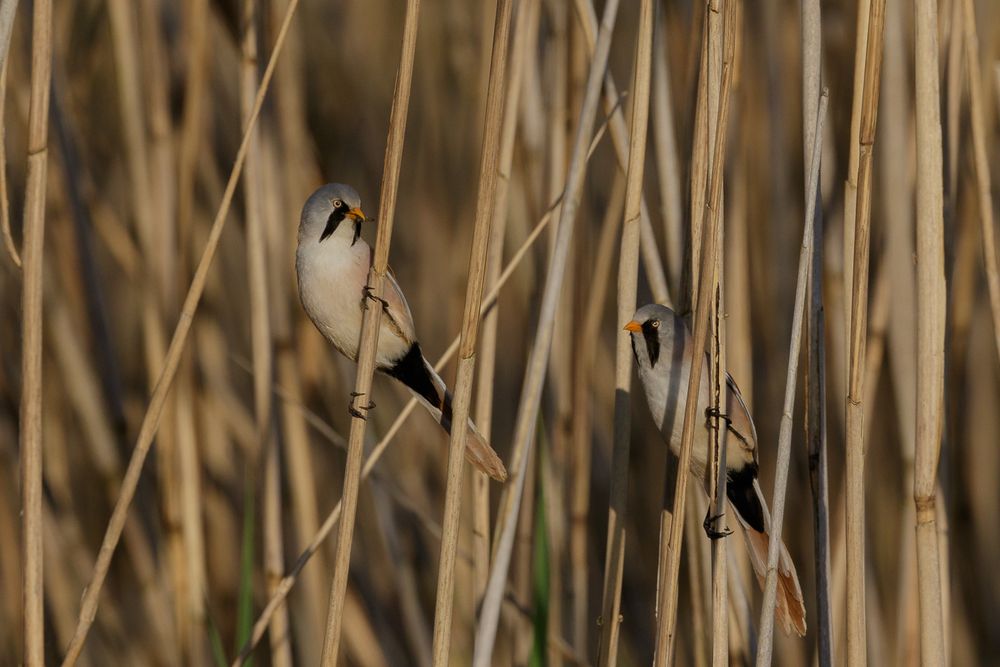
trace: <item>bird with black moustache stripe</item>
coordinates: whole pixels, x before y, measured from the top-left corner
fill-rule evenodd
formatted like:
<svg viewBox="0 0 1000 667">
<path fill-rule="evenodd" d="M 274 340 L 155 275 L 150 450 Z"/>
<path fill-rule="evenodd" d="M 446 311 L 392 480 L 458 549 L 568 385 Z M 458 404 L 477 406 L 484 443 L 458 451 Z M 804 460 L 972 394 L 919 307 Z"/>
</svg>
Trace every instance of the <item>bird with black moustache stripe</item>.
<svg viewBox="0 0 1000 667">
<path fill-rule="evenodd" d="M 452 426 L 452 398 L 444 382 L 424 357 L 417 340 L 411 311 L 397 282 L 391 272 L 387 275 L 384 299 L 374 299 L 368 288 L 367 282 L 374 252 L 361 237 L 361 226 L 367 219 L 361 208 L 360 196 L 354 188 L 341 184 L 327 184 L 315 191 L 305 203 L 300 219 L 296 257 L 299 296 L 306 313 L 317 328 L 336 349 L 353 361 L 357 361 L 363 311 L 371 303 L 380 301 L 384 311 L 380 326 L 376 356 L 376 368 L 404 384 L 448 433 Z M 507 474 L 502 461 L 470 419 L 468 423 L 469 436 L 466 441 L 466 459 L 495 480 L 505 481 Z M 353 401 L 350 409 L 353 415 L 363 416 L 364 407 L 355 407 Z"/>
<path fill-rule="evenodd" d="M 703 367 L 698 396 L 698 414 L 706 417 L 705 422 L 696 425 L 690 463 L 691 472 L 705 484 L 711 443 L 709 425 L 714 416 L 725 426 L 727 489 L 728 500 L 743 528 L 748 553 L 759 583 L 763 586 L 767 568 L 770 518 L 767 506 L 758 483 L 757 434 L 749 411 L 734 380 L 727 372 L 723 415 L 710 410 L 708 358 L 704 352 L 696 353 L 691 335 L 684 320 L 669 308 L 658 304 L 648 304 L 639 309 L 624 327 L 629 332 L 639 374 L 652 415 L 674 455 L 679 455 L 688 387 L 693 360 L 700 357 Z M 783 543 L 778 565 L 779 583 L 775 614 L 785 632 L 804 636 L 806 629 L 803 598 L 795 567 Z M 706 518 L 705 528 L 711 539 L 724 536 L 711 530 L 710 519 Z"/>
</svg>

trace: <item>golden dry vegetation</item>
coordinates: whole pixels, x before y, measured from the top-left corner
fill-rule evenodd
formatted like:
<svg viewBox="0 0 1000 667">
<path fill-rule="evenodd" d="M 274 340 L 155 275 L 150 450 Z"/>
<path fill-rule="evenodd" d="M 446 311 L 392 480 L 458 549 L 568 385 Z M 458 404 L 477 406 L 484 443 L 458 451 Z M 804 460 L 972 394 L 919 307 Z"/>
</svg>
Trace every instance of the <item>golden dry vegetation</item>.
<svg viewBox="0 0 1000 667">
<path fill-rule="evenodd" d="M 1000 5 L 993 0 L 680 0 L 674 1 L 458 0 L 0 0 L 0 222 L 0 664 L 167 665 L 233 664 L 473 665 L 671 664 L 976 665 L 1000 660 L 1000 523 L 1000 295 L 994 213 L 999 168 Z M 623 324 L 640 304 L 655 300 L 691 314 L 691 330 L 713 359 L 705 384 L 733 374 L 757 422 L 762 487 L 800 574 L 810 629 L 801 640 L 776 632 L 739 535 L 711 542 L 700 527 L 709 503 L 699 481 L 679 472 L 648 412 Z M 295 292 L 294 251 L 299 212 L 308 194 L 328 180 L 353 184 L 376 222 L 363 231 L 376 250 L 376 289 L 388 259 L 405 290 L 427 358 L 449 357 L 441 372 L 504 460 L 511 478 L 495 484 L 448 454 L 448 437 L 393 382 L 337 355 L 307 320 Z M 369 388 L 377 404 L 365 422 L 347 414 L 350 392 Z M 685 436 L 705 424 L 692 412 Z"/>
</svg>

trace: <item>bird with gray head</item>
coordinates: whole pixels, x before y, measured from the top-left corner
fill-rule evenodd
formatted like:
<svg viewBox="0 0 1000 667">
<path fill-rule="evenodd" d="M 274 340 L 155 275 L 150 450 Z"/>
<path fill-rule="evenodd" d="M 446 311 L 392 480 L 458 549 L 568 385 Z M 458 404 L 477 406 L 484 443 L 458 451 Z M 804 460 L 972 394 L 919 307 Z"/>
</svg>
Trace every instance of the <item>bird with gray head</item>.
<svg viewBox="0 0 1000 667">
<path fill-rule="evenodd" d="M 683 319 L 670 309 L 658 304 L 648 304 L 638 310 L 624 328 L 629 331 L 638 371 L 652 415 L 674 455 L 679 455 L 688 387 L 693 359 L 700 359 L 703 366 L 698 395 L 697 414 L 706 416 L 705 422 L 696 424 L 690 463 L 691 472 L 705 484 L 711 444 L 709 423 L 716 417 L 725 425 L 727 492 L 729 503 L 744 530 L 745 540 L 751 563 L 762 587 L 767 569 L 770 518 L 767 506 L 758 483 L 757 435 L 748 409 L 734 380 L 727 372 L 723 413 L 719 415 L 710 409 L 708 359 L 705 353 L 695 351 L 692 337 Z M 778 569 L 778 588 L 776 616 L 786 633 L 806 634 L 805 612 L 800 584 L 790 555 L 782 543 Z M 711 538 L 717 538 L 729 533 L 716 533 L 711 527 L 713 517 L 706 517 L 705 528 Z"/>
<path fill-rule="evenodd" d="M 362 210 L 360 197 L 354 188 L 341 184 L 327 184 L 315 191 L 304 204 L 300 220 L 296 260 L 299 296 L 306 313 L 323 336 L 339 351 L 350 359 L 357 362 L 363 312 L 369 302 L 381 302 L 383 309 L 376 353 L 376 368 L 404 384 L 449 434 L 452 426 L 452 400 L 444 382 L 424 357 L 416 337 L 412 314 L 400 288 L 391 272 L 387 275 L 384 299 L 376 299 L 370 292 L 367 283 L 373 256 L 372 248 L 360 237 L 362 224 L 368 220 Z M 499 457 L 470 420 L 468 424 L 469 436 L 466 441 L 466 459 L 495 480 L 505 481 L 507 473 Z M 351 414 L 363 418 L 364 407 L 358 408 L 351 402 Z"/>
</svg>

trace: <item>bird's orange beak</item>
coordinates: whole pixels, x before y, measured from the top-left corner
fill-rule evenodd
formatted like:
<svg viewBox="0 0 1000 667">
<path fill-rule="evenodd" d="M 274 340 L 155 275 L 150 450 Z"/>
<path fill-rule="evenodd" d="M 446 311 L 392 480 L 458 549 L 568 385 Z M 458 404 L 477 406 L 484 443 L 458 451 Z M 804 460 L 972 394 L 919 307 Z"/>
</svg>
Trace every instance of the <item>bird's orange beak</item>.
<svg viewBox="0 0 1000 667">
<path fill-rule="evenodd" d="M 363 211 L 359 208 L 353 208 L 348 211 L 346 215 L 357 221 L 364 222 L 368 219 L 367 218 Z"/>
<path fill-rule="evenodd" d="M 634 333 L 638 333 L 642 331 L 642 327 L 641 324 L 634 320 L 630 320 L 623 328 L 623 329 Z"/>
</svg>

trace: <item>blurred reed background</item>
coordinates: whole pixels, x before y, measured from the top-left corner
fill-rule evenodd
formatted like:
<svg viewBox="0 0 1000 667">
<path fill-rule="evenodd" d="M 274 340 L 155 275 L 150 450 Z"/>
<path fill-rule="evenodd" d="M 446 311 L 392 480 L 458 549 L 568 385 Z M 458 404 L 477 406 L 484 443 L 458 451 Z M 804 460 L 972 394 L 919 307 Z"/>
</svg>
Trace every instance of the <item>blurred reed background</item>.
<svg viewBox="0 0 1000 667">
<path fill-rule="evenodd" d="M 738 534 L 712 548 L 700 526 L 708 502 L 696 481 L 689 484 L 679 585 L 672 585 L 667 550 L 676 473 L 637 383 L 620 363 L 622 314 L 654 299 L 688 311 L 694 294 L 722 274 L 721 323 L 707 330 L 751 408 L 760 440 L 761 486 L 772 503 L 813 142 L 821 88 L 829 90 L 822 156 L 810 289 L 792 429 L 783 533 L 803 583 L 810 632 L 801 640 L 775 633 L 776 664 L 979 664 L 1000 661 L 1000 522 L 1000 361 L 1000 295 L 991 188 L 1000 156 L 995 108 L 1000 97 L 1000 5 L 990 0 L 830 0 L 625 2 L 610 23 L 617 1 L 517 0 L 513 6 L 499 131 L 483 133 L 497 3 L 422 0 L 419 22 L 390 258 L 429 360 L 438 360 L 462 327 L 483 150 L 497 152 L 490 253 L 472 267 L 485 273 L 485 303 L 507 263 L 517 262 L 481 330 L 473 413 L 513 474 L 502 487 L 467 469 L 456 558 L 453 627 L 447 646 L 431 648 L 447 472 L 447 439 L 423 412 L 396 423 L 409 396 L 385 378 L 376 378 L 364 449 L 389 444 L 361 484 L 342 626 L 340 662 L 354 665 L 471 664 L 477 620 L 499 611 L 495 644 L 476 664 L 650 664 L 693 664 L 767 664 L 758 591 Z M 0 38 L 11 35 L 0 88 L 0 203 L 5 245 L 0 264 L 0 664 L 163 665 L 225 664 L 250 656 L 257 665 L 319 663 L 337 538 L 328 517 L 340 501 L 355 366 L 332 351 L 304 316 L 294 287 L 293 258 L 300 205 L 327 180 L 354 184 L 370 216 L 376 211 L 407 2 L 308 0 L 0 0 Z M 586 109 L 588 78 L 600 17 L 613 26 L 603 99 Z M 489 567 L 491 550 L 503 526 L 516 527 L 507 568 Z M 563 281 L 552 284 L 558 225 L 571 221 Z M 97 557 L 116 502 L 120 546 Z M 647 142 L 628 142 L 645 119 L 631 101 L 650 100 Z M 551 355 L 528 360 L 551 319 Z M 136 487 L 124 470 L 150 447 Z M 675 601 L 677 625 L 657 609 L 658 599 Z M 545 387 L 534 407 L 526 374 Z M 500 587 L 482 601 L 492 571 Z M 574 145 L 593 150 L 574 166 Z M 554 311 L 539 311 L 549 289 Z"/>
</svg>

